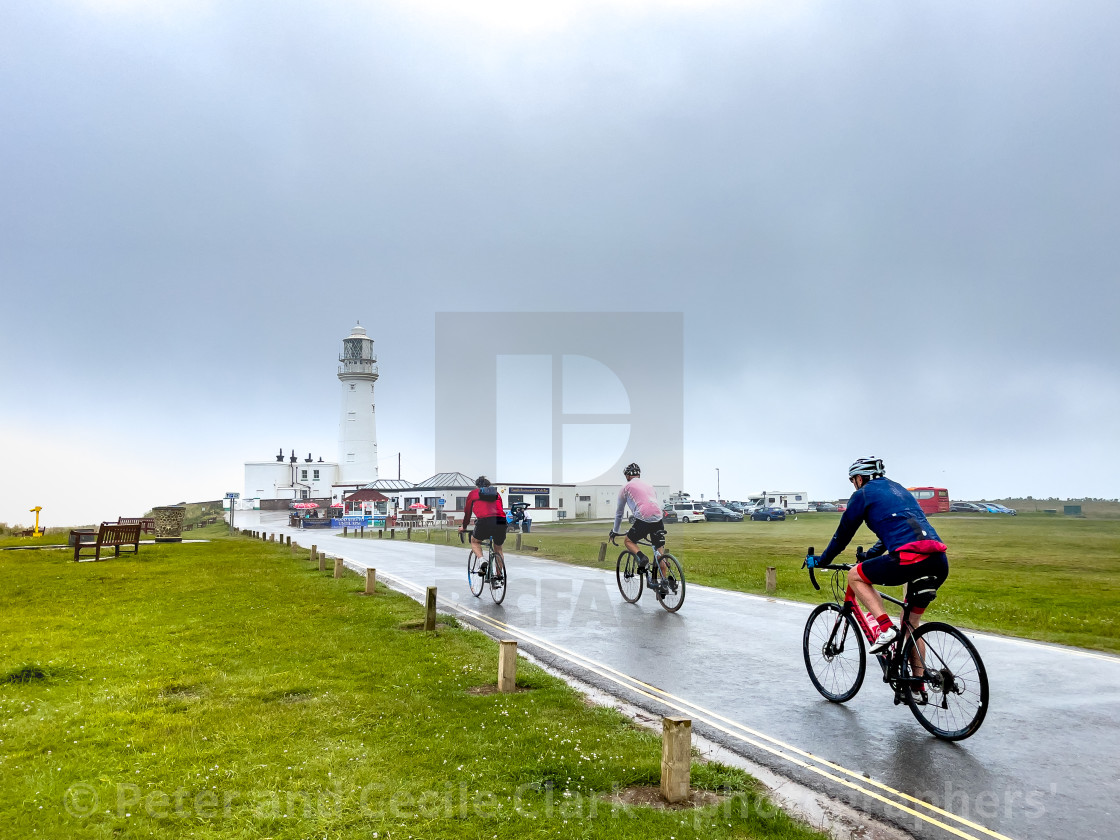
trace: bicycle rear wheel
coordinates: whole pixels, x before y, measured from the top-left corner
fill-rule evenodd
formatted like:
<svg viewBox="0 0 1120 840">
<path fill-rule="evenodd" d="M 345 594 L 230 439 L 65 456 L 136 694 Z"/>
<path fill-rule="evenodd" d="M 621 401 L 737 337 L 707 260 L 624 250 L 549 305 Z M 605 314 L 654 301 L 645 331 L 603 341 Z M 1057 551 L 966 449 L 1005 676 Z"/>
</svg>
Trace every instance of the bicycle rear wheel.
<svg viewBox="0 0 1120 840">
<path fill-rule="evenodd" d="M 862 684 L 866 670 L 866 652 L 861 640 L 861 632 L 854 618 L 835 603 L 829 602 L 820 605 L 813 610 L 806 623 L 803 638 L 803 649 L 805 664 L 812 683 L 825 698 L 832 702 L 843 703 L 855 696 Z"/>
<path fill-rule="evenodd" d="M 938 738 L 954 741 L 969 737 L 979 729 L 985 717 L 989 704 L 988 683 L 985 668 L 977 650 L 962 632 L 944 622 L 930 622 L 919 627 L 908 642 L 903 655 L 903 677 L 914 679 L 912 657 L 915 647 L 924 671 L 924 685 L 927 702 L 918 702 L 909 690 L 910 683 L 904 683 L 907 704 L 921 725 Z"/>
<path fill-rule="evenodd" d="M 644 585 L 644 576 L 638 572 L 638 559 L 628 551 L 624 551 L 619 555 L 616 567 L 616 578 L 619 590 L 625 600 L 630 603 L 636 603 L 641 596 Z"/>
<path fill-rule="evenodd" d="M 502 604 L 507 590 L 507 573 L 504 561 L 492 552 L 490 556 L 490 575 L 489 579 L 490 591 L 493 600 L 495 604 Z"/>
<path fill-rule="evenodd" d="M 685 580 L 682 568 L 676 558 L 667 553 L 661 555 L 661 559 L 667 566 L 667 573 L 663 576 L 658 567 L 658 588 L 656 595 L 658 601 L 664 609 L 670 612 L 677 612 L 684 603 L 685 595 Z"/>
<path fill-rule="evenodd" d="M 485 585 L 485 580 L 481 569 L 482 563 L 472 550 L 468 556 L 467 566 L 468 576 L 468 584 L 471 591 L 476 597 L 480 597 Z"/>
</svg>

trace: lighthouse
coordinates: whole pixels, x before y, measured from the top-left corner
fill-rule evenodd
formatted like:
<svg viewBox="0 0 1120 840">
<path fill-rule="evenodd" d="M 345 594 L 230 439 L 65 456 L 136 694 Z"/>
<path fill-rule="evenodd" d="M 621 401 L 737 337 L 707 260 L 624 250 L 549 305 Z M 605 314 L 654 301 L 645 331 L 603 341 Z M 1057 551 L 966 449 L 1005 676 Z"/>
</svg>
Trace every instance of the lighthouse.
<svg viewBox="0 0 1120 840">
<path fill-rule="evenodd" d="M 378 370 L 373 349 L 373 341 L 359 323 L 344 340 L 337 376 L 341 385 L 341 403 L 338 438 L 339 450 L 339 475 L 336 483 L 345 484 L 370 483 L 378 479 L 374 392 L 374 385 L 378 378 Z"/>
</svg>

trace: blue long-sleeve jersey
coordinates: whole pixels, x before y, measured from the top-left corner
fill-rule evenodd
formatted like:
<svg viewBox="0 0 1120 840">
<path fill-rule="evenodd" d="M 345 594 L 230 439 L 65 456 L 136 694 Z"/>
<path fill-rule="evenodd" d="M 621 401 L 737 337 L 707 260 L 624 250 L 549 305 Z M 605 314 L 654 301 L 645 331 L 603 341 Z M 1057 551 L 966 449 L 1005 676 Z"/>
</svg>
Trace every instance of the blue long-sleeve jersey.
<svg viewBox="0 0 1120 840">
<path fill-rule="evenodd" d="M 868 557 L 895 551 L 900 547 L 916 541 L 927 540 L 939 541 L 939 536 L 929 523 L 914 496 L 903 485 L 884 477 L 873 479 L 852 495 L 834 536 L 821 556 L 821 565 L 826 565 L 841 554 L 864 522 L 879 540 L 868 553 Z"/>
</svg>

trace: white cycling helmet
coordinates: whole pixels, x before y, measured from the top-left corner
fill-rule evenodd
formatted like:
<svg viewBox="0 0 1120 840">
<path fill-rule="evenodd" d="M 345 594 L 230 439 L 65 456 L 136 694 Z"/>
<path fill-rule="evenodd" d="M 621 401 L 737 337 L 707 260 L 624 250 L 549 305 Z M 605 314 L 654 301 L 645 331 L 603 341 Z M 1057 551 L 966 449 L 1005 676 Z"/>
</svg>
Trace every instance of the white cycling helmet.
<svg viewBox="0 0 1120 840">
<path fill-rule="evenodd" d="M 849 479 L 858 475 L 866 476 L 870 478 L 880 477 L 885 475 L 885 468 L 882 460 L 877 458 L 861 458 L 853 463 L 849 469 Z"/>
</svg>

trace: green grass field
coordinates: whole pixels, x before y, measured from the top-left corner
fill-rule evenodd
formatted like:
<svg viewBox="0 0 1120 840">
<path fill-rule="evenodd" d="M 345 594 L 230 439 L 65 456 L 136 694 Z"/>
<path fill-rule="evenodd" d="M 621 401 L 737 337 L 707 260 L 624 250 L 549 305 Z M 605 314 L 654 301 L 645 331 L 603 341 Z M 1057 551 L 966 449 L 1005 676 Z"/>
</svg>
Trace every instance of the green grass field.
<svg viewBox="0 0 1120 840">
<path fill-rule="evenodd" d="M 1120 628 L 1116 627 L 1120 604 L 1120 521 L 1113 519 L 1082 519 L 1031 514 L 1016 516 L 934 516 L 931 521 L 950 548 L 951 575 L 926 615 L 966 627 L 1120 653 Z M 811 513 L 781 522 L 697 523 L 668 525 L 670 550 L 683 564 L 687 581 L 749 592 L 765 593 L 765 568 L 776 567 L 779 597 L 819 603 L 826 595 L 814 591 L 801 564 L 809 545 L 823 551 L 839 520 L 840 514 Z M 535 526 L 523 539 L 538 547 L 541 555 L 576 564 L 597 566 L 598 549 L 610 524 Z M 855 545 L 870 546 L 876 538 L 863 528 L 844 557 L 853 558 Z M 606 565 L 613 569 L 620 549 L 608 545 Z"/>
<path fill-rule="evenodd" d="M 682 812 L 610 804 L 603 795 L 629 786 L 657 784 L 660 772 L 660 738 L 635 727 L 615 711 L 590 707 L 561 681 L 521 661 L 516 694 L 471 693 L 496 681 L 497 644 L 480 633 L 449 626 L 434 634 L 407 629 L 422 616 L 419 604 L 386 590 L 367 598 L 357 575 L 335 580 L 279 545 L 225 536 L 220 525 L 205 531 L 213 543 L 142 546 L 139 555 L 75 565 L 66 551 L 0 551 L 0 630 L 5 641 L 0 657 L 0 824 L 10 838 L 333 838 L 654 837 L 820 838 L 759 797 L 757 784 L 742 772 L 713 764 L 693 764 L 694 786 L 723 792 L 724 803 Z"/>
</svg>

